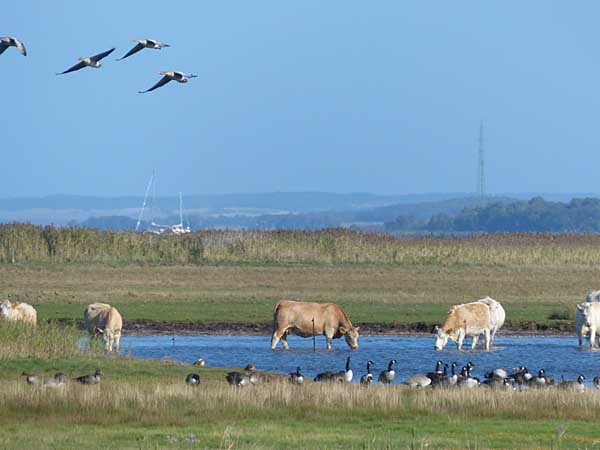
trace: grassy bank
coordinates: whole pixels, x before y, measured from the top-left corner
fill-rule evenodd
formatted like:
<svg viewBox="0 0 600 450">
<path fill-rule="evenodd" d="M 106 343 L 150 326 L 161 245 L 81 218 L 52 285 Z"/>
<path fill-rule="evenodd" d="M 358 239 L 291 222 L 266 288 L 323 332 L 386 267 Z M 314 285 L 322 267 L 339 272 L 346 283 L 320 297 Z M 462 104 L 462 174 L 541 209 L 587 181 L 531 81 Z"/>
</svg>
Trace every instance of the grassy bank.
<svg viewBox="0 0 600 450">
<path fill-rule="evenodd" d="M 441 323 L 451 305 L 490 295 L 503 303 L 507 311 L 507 323 L 528 329 L 534 322 L 541 326 L 562 326 L 571 329 L 576 303 L 582 301 L 587 290 L 597 287 L 600 274 L 599 267 L 568 265 L 553 267 L 541 266 L 514 266 L 367 265 L 215 265 L 155 266 L 92 264 L 27 263 L 0 265 L 0 296 L 28 302 L 35 306 L 41 319 L 81 320 L 85 305 L 97 301 L 115 304 L 127 321 L 223 322 L 268 323 L 272 320 L 272 304 L 282 298 L 341 303 L 354 322 L 412 324 L 422 322 L 429 324 Z"/>
<path fill-rule="evenodd" d="M 50 390 L 15 381 L 20 361 L 13 361 L 14 369 L 3 369 L 1 373 L 5 381 L 1 390 L 0 435 L 5 448 L 82 448 L 95 449 L 114 448 L 135 449 L 174 448 L 542 448 L 590 448 L 596 443 L 597 433 L 590 425 L 600 418 L 600 393 L 592 392 L 580 395 L 556 391 L 521 392 L 412 390 L 399 387 L 321 386 L 310 383 L 304 386 L 270 385 L 241 389 L 231 388 L 225 384 L 223 369 L 201 369 L 203 384 L 197 388 L 187 387 L 182 380 L 190 368 L 161 362 L 98 359 L 93 362 L 101 366 L 107 377 L 97 386 L 68 385 L 63 389 Z M 94 367 L 84 359 L 79 362 L 72 360 L 49 360 L 44 366 L 79 364 L 84 372 Z"/>
</svg>

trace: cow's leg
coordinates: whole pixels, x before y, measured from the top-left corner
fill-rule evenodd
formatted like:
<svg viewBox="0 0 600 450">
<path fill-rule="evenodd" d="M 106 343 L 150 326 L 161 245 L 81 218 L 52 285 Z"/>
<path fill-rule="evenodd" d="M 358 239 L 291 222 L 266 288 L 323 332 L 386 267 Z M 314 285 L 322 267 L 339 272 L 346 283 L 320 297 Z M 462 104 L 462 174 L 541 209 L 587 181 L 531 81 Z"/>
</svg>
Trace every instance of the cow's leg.
<svg viewBox="0 0 600 450">
<path fill-rule="evenodd" d="M 285 350 L 289 349 L 289 345 L 287 341 L 287 337 L 289 334 L 287 331 L 283 333 L 281 337 L 281 342 L 284 350 Z"/>
<path fill-rule="evenodd" d="M 118 353 L 119 351 L 120 339 L 121 335 L 120 330 L 116 332 L 114 338 L 114 351 Z"/>
<path fill-rule="evenodd" d="M 596 330 L 596 326 L 591 326 L 590 329 L 590 338 L 589 336 L 590 342 L 590 347 L 595 347 Z"/>
<path fill-rule="evenodd" d="M 472 350 L 476 348 L 478 341 L 479 337 L 478 335 L 474 335 L 472 338 L 472 343 L 471 348 Z"/>
<path fill-rule="evenodd" d="M 486 329 L 485 332 L 485 346 L 486 350 L 490 351 L 491 338 L 490 329 Z"/>
<path fill-rule="evenodd" d="M 462 345 L 465 337 L 463 333 L 462 332 L 458 332 L 456 343 L 457 343 L 457 349 L 460 350 L 461 350 Z"/>
<path fill-rule="evenodd" d="M 276 329 L 273 333 L 271 344 L 271 349 L 275 349 L 277 344 L 285 332 L 283 332 L 278 329 Z"/>
<path fill-rule="evenodd" d="M 329 329 L 326 329 L 324 333 L 326 338 L 327 346 L 327 350 L 332 350 L 332 341 L 334 334 L 333 330 Z"/>
</svg>

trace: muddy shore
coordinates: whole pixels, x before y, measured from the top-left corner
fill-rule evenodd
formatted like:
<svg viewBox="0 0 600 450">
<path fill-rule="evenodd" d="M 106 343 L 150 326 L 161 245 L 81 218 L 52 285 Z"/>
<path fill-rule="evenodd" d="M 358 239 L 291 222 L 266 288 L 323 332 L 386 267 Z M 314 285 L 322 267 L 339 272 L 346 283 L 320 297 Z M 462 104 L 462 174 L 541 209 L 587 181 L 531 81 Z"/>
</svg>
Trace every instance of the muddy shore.
<svg viewBox="0 0 600 450">
<path fill-rule="evenodd" d="M 124 321 L 123 328 L 123 334 L 133 336 L 166 335 L 270 335 L 272 331 L 272 323 L 259 323 L 255 324 L 247 323 L 216 322 L 194 323 L 172 322 L 138 321 L 132 322 Z M 364 336 L 375 335 L 431 335 L 434 325 L 423 323 L 404 324 L 384 323 L 357 323 L 355 325 L 360 326 L 360 334 Z M 501 329 L 500 334 L 507 335 L 540 336 L 564 336 L 575 335 L 574 325 L 565 324 L 555 327 L 550 327 L 546 325 L 538 325 L 534 323 L 529 323 L 516 326 L 506 325 Z"/>
</svg>

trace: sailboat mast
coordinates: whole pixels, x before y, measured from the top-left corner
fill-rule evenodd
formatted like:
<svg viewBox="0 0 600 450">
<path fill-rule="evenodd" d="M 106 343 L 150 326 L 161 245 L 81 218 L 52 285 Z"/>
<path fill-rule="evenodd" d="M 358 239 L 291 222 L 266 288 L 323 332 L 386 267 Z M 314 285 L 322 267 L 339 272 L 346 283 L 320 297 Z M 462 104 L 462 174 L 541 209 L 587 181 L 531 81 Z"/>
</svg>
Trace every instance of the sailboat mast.
<svg viewBox="0 0 600 450">
<path fill-rule="evenodd" d="M 138 231 L 140 226 L 142 217 L 147 203 L 147 198 L 153 181 L 154 175 L 154 171 L 150 179 L 146 189 L 144 198 L 141 210 L 136 224 L 135 231 Z"/>
</svg>

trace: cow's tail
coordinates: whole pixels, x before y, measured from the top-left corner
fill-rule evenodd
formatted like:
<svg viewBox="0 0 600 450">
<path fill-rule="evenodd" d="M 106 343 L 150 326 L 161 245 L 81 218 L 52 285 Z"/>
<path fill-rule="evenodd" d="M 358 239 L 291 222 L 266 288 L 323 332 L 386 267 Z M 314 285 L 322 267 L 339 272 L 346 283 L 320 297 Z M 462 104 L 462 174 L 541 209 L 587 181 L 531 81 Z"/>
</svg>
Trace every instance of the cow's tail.
<svg viewBox="0 0 600 450">
<path fill-rule="evenodd" d="M 278 300 L 273 307 L 273 330 L 276 330 L 277 326 L 277 315 L 283 301 L 282 300 Z"/>
</svg>

